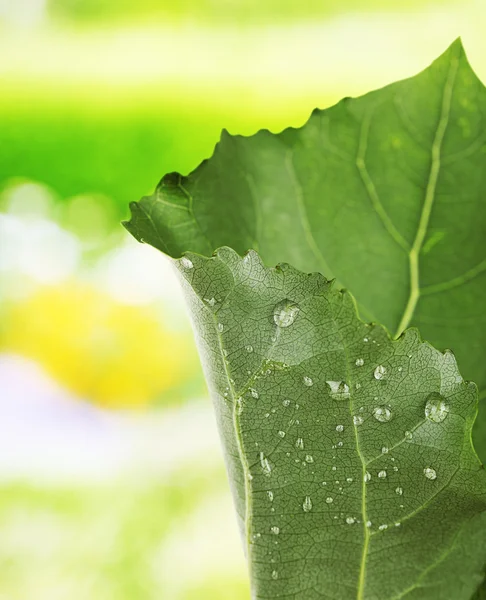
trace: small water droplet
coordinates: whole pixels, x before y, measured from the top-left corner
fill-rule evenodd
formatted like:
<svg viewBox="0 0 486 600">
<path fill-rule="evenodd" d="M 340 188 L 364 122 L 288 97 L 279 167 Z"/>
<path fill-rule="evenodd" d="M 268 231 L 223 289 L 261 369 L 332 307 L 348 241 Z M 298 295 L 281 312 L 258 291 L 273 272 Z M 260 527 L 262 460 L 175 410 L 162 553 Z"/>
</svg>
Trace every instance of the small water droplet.
<svg viewBox="0 0 486 600">
<path fill-rule="evenodd" d="M 300 449 L 304 449 L 304 443 L 303 438 L 299 438 L 296 440 L 295 447 Z"/>
<path fill-rule="evenodd" d="M 389 527 L 388 526 L 387 524 L 384 524 L 380 525 L 378 529 L 381 531 L 385 530 Z"/>
<path fill-rule="evenodd" d="M 423 471 L 426 478 L 430 480 L 434 480 L 437 478 L 437 474 L 435 470 L 434 469 L 430 467 L 426 467 Z"/>
<path fill-rule="evenodd" d="M 279 437 L 284 438 L 286 434 L 284 431 L 281 430 L 279 431 L 278 432 Z"/>
<path fill-rule="evenodd" d="M 392 413 L 390 407 L 386 406 L 378 406 L 380 407 L 375 407 L 373 410 L 373 415 L 376 420 L 383 423 L 386 422 L 390 421 L 392 417 Z"/>
<path fill-rule="evenodd" d="M 358 390 L 361 388 L 361 384 L 359 382 L 355 384 L 355 389 Z"/>
<path fill-rule="evenodd" d="M 277 580 L 278 578 L 278 572 L 275 570 L 273 570 L 271 575 L 272 577 L 272 579 Z"/>
<path fill-rule="evenodd" d="M 366 523 L 366 527 L 369 528 L 371 528 L 372 524 L 372 522 L 368 520 Z"/>
<path fill-rule="evenodd" d="M 382 454 L 387 454 L 389 452 L 389 448 L 385 446 L 381 449 Z"/>
<path fill-rule="evenodd" d="M 382 470 L 378 472 L 378 477 L 381 479 L 383 479 L 387 477 L 387 472 L 384 470 Z"/>
<path fill-rule="evenodd" d="M 356 426 L 362 425 L 363 421 L 363 417 L 359 415 L 355 415 L 354 417 L 353 415 L 353 421 L 354 425 L 358 425 Z"/>
<path fill-rule="evenodd" d="M 308 463 L 313 463 L 314 461 L 313 457 L 310 455 L 306 455 L 305 460 Z"/>
<path fill-rule="evenodd" d="M 425 408 L 425 415 L 427 419 L 435 423 L 439 423 L 445 420 L 449 412 L 449 408 L 446 403 L 444 398 L 438 393 L 434 392 L 427 397 Z"/>
<path fill-rule="evenodd" d="M 386 368 L 382 365 L 378 365 L 375 369 L 374 371 L 374 375 L 375 379 L 380 380 L 384 378 L 385 378 L 387 372 Z"/>
<path fill-rule="evenodd" d="M 403 495 L 403 488 L 401 487 L 397 487 L 395 490 L 396 494 L 400 496 Z"/>
<path fill-rule="evenodd" d="M 331 497 L 327 497 L 326 500 L 325 500 L 327 504 L 329 504 L 333 503 L 333 498 Z"/>
<path fill-rule="evenodd" d="M 186 269 L 192 269 L 194 265 L 193 266 L 193 262 L 190 259 L 186 257 L 182 257 L 180 263 L 181 261 L 181 265 Z"/>
<path fill-rule="evenodd" d="M 408 431 L 405 431 L 404 436 L 407 440 L 411 440 L 413 437 L 413 436 L 412 432 Z"/>
<path fill-rule="evenodd" d="M 399 468 L 397 466 L 393 466 L 393 470 L 394 472 L 398 472 Z"/>
<path fill-rule="evenodd" d="M 262 470 L 264 474 L 264 475 L 269 476 L 271 475 L 272 468 L 268 460 L 264 455 L 262 451 L 260 454 L 260 462 Z"/>
<path fill-rule="evenodd" d="M 356 522 L 355 518 L 351 517 L 347 517 L 346 519 L 346 523 L 349 525 L 354 524 Z"/>
<path fill-rule="evenodd" d="M 337 469 L 337 467 L 336 466 L 332 466 L 331 470 L 334 471 L 338 470 Z M 334 456 L 333 458 L 335 458 Z"/>
<path fill-rule="evenodd" d="M 243 413 L 243 408 L 242 399 L 240 398 L 239 397 L 236 401 L 237 410 L 237 414 L 240 415 Z M 228 393 L 223 394 L 226 396 L 227 394 Z"/>
<path fill-rule="evenodd" d="M 304 385 L 311 387 L 313 385 L 313 381 L 310 377 L 306 376 L 304 376 L 303 379 Z"/>
<path fill-rule="evenodd" d="M 350 397 L 349 386 L 345 382 L 341 381 L 326 381 L 326 383 L 329 387 L 331 392 L 331 396 L 336 399 L 346 399 Z"/>
<path fill-rule="evenodd" d="M 338 441 L 337 443 L 337 447 L 341 447 L 339 448 L 343 447 L 343 443 L 342 441 Z"/>
<path fill-rule="evenodd" d="M 288 399 L 286 399 L 282 401 L 283 406 L 286 407 L 290 406 L 291 401 Z"/>
<path fill-rule="evenodd" d="M 400 527 L 401 525 L 401 523 L 400 522 L 396 522 L 394 525 L 396 526 L 394 527 Z"/>
<path fill-rule="evenodd" d="M 295 303 L 289 300 L 284 300 L 275 307 L 273 316 L 275 324 L 279 327 L 284 328 L 288 327 L 293 324 L 297 315 L 299 311 L 299 306 Z"/>
<path fill-rule="evenodd" d="M 306 496 L 303 503 L 303 508 L 304 512 L 310 512 L 312 509 L 313 504 L 312 503 L 310 496 Z"/>
<path fill-rule="evenodd" d="M 253 388 L 249 388 L 249 391 L 252 397 L 256 399 L 260 398 L 259 397 L 259 394 L 257 390 Z"/>
<path fill-rule="evenodd" d="M 277 526 L 272 526 L 270 530 L 274 535 L 278 535 L 280 532 L 280 528 Z"/>
<path fill-rule="evenodd" d="M 245 349 L 248 353 L 252 353 L 253 351 L 253 346 L 249 345 L 248 344 L 245 348 Z"/>
<path fill-rule="evenodd" d="M 250 473 L 247 474 L 247 478 L 249 481 L 253 480 L 253 475 Z"/>
<path fill-rule="evenodd" d="M 213 297 L 209 298 L 204 298 L 204 300 L 209 306 L 214 307 L 216 303 L 216 299 Z"/>
<path fill-rule="evenodd" d="M 362 358 L 358 358 L 357 360 L 356 358 L 355 365 L 359 367 L 360 367 L 364 365 L 364 359 Z"/>
<path fill-rule="evenodd" d="M 267 495 L 270 501 L 272 502 L 274 498 L 274 496 L 273 491 L 269 490 L 268 492 L 267 490 Z"/>
<path fill-rule="evenodd" d="M 218 323 L 217 326 L 217 328 L 218 332 L 222 333 L 224 330 L 224 325 L 222 323 Z"/>
<path fill-rule="evenodd" d="M 346 477 L 346 481 L 349 483 L 353 482 L 353 478 L 352 477 L 348 477 L 347 479 Z"/>
<path fill-rule="evenodd" d="M 341 433 L 342 432 L 344 431 L 344 426 L 342 425 L 337 425 L 335 429 L 336 429 L 336 431 Z"/>
<path fill-rule="evenodd" d="M 365 483 L 369 482 L 371 479 L 371 475 L 367 470 L 364 475 L 363 479 Z"/>
<path fill-rule="evenodd" d="M 363 338 L 363 342 L 367 343 L 368 341 L 369 343 L 369 338 L 365 337 Z"/>
</svg>

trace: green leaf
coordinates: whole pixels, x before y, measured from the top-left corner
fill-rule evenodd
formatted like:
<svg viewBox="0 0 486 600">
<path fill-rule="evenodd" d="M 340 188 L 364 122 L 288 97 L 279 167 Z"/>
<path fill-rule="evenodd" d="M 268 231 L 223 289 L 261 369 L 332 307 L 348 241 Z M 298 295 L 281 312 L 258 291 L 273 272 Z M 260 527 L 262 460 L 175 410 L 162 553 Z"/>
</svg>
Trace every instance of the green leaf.
<svg viewBox="0 0 486 600">
<path fill-rule="evenodd" d="M 479 584 L 486 559 L 486 528 L 478 523 L 486 506 L 486 475 L 472 448 L 470 436 L 477 405 L 477 386 L 462 380 L 451 352 L 440 353 L 422 340 L 413 328 L 393 342 L 383 327 L 360 322 L 351 295 L 336 290 L 319 274 L 306 275 L 284 264 L 272 269 L 265 267 L 253 250 L 242 259 L 231 249 L 222 247 L 212 259 L 189 253 L 177 263 L 188 298 L 204 367 L 215 406 L 251 572 L 253 598 L 286 598 L 305 600 L 332 598 L 337 600 L 470 598 Z"/>
<path fill-rule="evenodd" d="M 227 245 L 242 253 L 251 247 L 258 251 L 267 265 L 285 261 L 306 272 L 316 270 L 335 278 L 355 295 L 362 316 L 381 323 L 397 336 L 409 325 L 418 325 L 424 338 L 440 349 L 453 348 L 465 377 L 477 381 L 483 397 L 486 393 L 486 321 L 484 307 L 486 300 L 486 262 L 484 244 L 486 233 L 486 141 L 484 122 L 486 114 L 486 90 L 468 64 L 460 41 L 456 41 L 440 58 L 421 74 L 356 99 L 345 99 L 328 110 L 315 110 L 305 126 L 275 134 L 263 130 L 248 138 L 223 134 L 212 158 L 202 164 L 187 177 L 172 173 L 163 179 L 154 195 L 132 205 L 133 217 L 126 227 L 135 235 L 174 257 L 189 249 L 208 256 L 215 248 Z M 486 461 L 486 439 L 475 438 L 476 446 Z"/>
</svg>

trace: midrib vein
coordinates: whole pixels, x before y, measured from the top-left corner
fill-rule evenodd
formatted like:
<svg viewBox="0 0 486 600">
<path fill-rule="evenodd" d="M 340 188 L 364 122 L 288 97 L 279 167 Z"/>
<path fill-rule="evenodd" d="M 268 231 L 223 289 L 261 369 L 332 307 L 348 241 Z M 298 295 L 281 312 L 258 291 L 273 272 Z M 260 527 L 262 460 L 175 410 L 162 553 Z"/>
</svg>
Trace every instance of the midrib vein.
<svg viewBox="0 0 486 600">
<path fill-rule="evenodd" d="M 423 205 L 415 238 L 409 254 L 410 286 L 410 291 L 407 303 L 395 335 L 397 338 L 408 327 L 415 311 L 416 306 L 420 296 L 419 257 L 427 231 L 434 202 L 441 165 L 441 154 L 442 146 L 449 120 L 453 90 L 459 64 L 458 56 L 452 58 L 443 92 L 441 114 L 431 150 L 431 166 Z"/>
</svg>

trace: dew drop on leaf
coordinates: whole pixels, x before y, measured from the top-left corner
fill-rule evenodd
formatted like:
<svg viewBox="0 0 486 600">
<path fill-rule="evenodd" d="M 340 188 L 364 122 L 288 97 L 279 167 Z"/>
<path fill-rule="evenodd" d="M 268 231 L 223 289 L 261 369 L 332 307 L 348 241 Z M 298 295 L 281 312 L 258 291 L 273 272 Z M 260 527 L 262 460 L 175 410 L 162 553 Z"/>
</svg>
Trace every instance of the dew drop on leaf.
<svg viewBox="0 0 486 600">
<path fill-rule="evenodd" d="M 378 477 L 381 479 L 385 479 L 387 477 L 387 473 L 386 470 L 382 470 L 378 472 Z"/>
<path fill-rule="evenodd" d="M 384 378 L 385 378 L 387 372 L 386 368 L 382 365 L 378 365 L 375 369 L 374 371 L 374 375 L 375 379 L 380 380 Z"/>
<path fill-rule="evenodd" d="M 309 387 L 311 387 L 313 385 L 313 381 L 310 377 L 306 376 L 304 376 L 303 379 L 304 384 Z"/>
<path fill-rule="evenodd" d="M 401 487 L 397 487 L 395 490 L 396 494 L 400 496 L 403 495 L 403 488 Z"/>
<path fill-rule="evenodd" d="M 291 401 L 288 399 L 286 399 L 282 401 L 283 406 L 286 407 L 290 406 Z"/>
<path fill-rule="evenodd" d="M 286 434 L 284 431 L 281 430 L 279 431 L 278 432 L 279 437 L 284 438 Z"/>
<path fill-rule="evenodd" d="M 443 397 L 439 393 L 434 392 L 428 396 L 425 407 L 425 415 L 427 419 L 435 423 L 439 423 L 445 420 L 449 412 L 449 408 L 446 403 Z"/>
<path fill-rule="evenodd" d="M 385 530 L 389 527 L 388 526 L 387 524 L 383 524 L 378 527 L 378 529 L 381 531 Z"/>
<path fill-rule="evenodd" d="M 392 413 L 389 407 L 387 406 L 378 406 L 380 407 L 375 407 L 373 410 L 373 415 L 376 420 L 383 423 L 386 422 L 390 421 L 392 417 Z"/>
<path fill-rule="evenodd" d="M 304 512 L 309 512 L 311 511 L 313 506 L 312 503 L 310 496 L 306 496 L 304 501 L 303 504 L 303 508 Z"/>
<path fill-rule="evenodd" d="M 253 388 L 249 388 L 249 391 L 252 397 L 256 399 L 260 398 L 259 397 L 259 394 L 257 390 Z"/>
<path fill-rule="evenodd" d="M 253 351 L 253 346 L 249 345 L 248 344 L 245 348 L 248 353 L 254 352 Z"/>
<path fill-rule="evenodd" d="M 354 417 L 353 415 L 353 421 L 354 425 L 361 425 L 363 422 L 363 417 L 359 415 L 355 415 Z"/>
<path fill-rule="evenodd" d="M 278 526 L 274 526 L 272 527 L 271 528 L 271 533 L 275 534 L 273 535 L 278 535 L 280 532 L 280 528 Z"/>
<path fill-rule="evenodd" d="M 218 332 L 222 333 L 224 330 L 224 325 L 222 323 L 218 323 L 217 326 L 217 328 Z"/>
<path fill-rule="evenodd" d="M 326 499 L 326 503 L 329 504 L 333 503 L 333 498 L 331 497 L 327 497 Z"/>
<path fill-rule="evenodd" d="M 366 472 L 365 473 L 363 479 L 365 483 L 369 482 L 371 479 L 371 475 L 368 471 Z"/>
<path fill-rule="evenodd" d="M 382 454 L 387 454 L 389 451 L 388 447 L 384 446 L 381 450 Z"/>
<path fill-rule="evenodd" d="M 272 577 L 272 579 L 277 580 L 278 578 L 278 572 L 275 570 L 273 570 L 271 575 Z"/>
<path fill-rule="evenodd" d="M 267 495 L 269 500 L 272 502 L 274 498 L 274 496 L 273 491 L 269 490 L 268 492 L 267 490 Z"/>
<path fill-rule="evenodd" d="M 186 269 L 192 269 L 194 265 L 193 266 L 193 262 L 190 259 L 186 257 L 182 257 L 180 263 L 181 261 L 181 265 Z"/>
<path fill-rule="evenodd" d="M 297 304 L 289 300 L 285 300 L 276 305 L 274 312 L 273 317 L 275 324 L 279 327 L 284 328 L 288 327 L 293 324 L 297 315 L 299 311 L 299 308 Z"/>
<path fill-rule="evenodd" d="M 305 460 L 308 463 L 313 463 L 314 461 L 313 457 L 310 455 L 306 455 Z"/>
<path fill-rule="evenodd" d="M 345 382 L 341 381 L 326 381 L 326 383 L 329 387 L 331 392 L 331 396 L 335 399 L 348 399 L 350 396 L 349 386 Z"/>
<path fill-rule="evenodd" d="M 405 431 L 404 435 L 407 440 L 411 440 L 413 437 L 413 436 L 412 432 L 408 431 Z"/>
<path fill-rule="evenodd" d="M 354 518 L 352 517 L 347 517 L 346 519 L 346 523 L 349 525 L 354 524 L 356 522 Z"/>
<path fill-rule="evenodd" d="M 337 425 L 335 429 L 336 429 L 336 431 L 341 433 L 342 432 L 344 431 L 344 426 L 342 425 Z"/>
<path fill-rule="evenodd" d="M 360 367 L 364 365 L 364 359 L 362 358 L 358 358 L 357 360 L 356 358 L 355 365 L 359 367 Z"/>
<path fill-rule="evenodd" d="M 425 477 L 430 480 L 434 480 L 437 478 L 437 474 L 435 470 L 434 469 L 430 467 L 426 467 L 423 472 L 424 472 Z"/>
<path fill-rule="evenodd" d="M 262 451 L 260 454 L 260 462 L 262 470 L 264 474 L 264 475 L 269 476 L 271 475 L 272 468 L 268 460 L 264 455 Z"/>
<path fill-rule="evenodd" d="M 303 449 L 304 449 L 304 443 L 303 438 L 298 438 L 295 444 L 296 448 Z"/>
</svg>

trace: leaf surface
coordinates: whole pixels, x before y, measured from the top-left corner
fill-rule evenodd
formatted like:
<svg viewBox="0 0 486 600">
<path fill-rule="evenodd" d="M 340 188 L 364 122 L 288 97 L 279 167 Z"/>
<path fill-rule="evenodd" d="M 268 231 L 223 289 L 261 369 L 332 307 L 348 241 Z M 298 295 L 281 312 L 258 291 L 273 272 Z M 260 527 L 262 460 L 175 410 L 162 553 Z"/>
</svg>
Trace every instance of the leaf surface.
<svg viewBox="0 0 486 600">
<path fill-rule="evenodd" d="M 424 338 L 440 349 L 453 348 L 465 377 L 478 383 L 481 395 L 486 397 L 486 251 L 484 241 L 486 237 L 486 90 L 467 63 L 462 45 L 458 40 L 423 73 L 355 99 L 345 99 L 330 109 L 314 111 L 308 122 L 300 129 L 288 129 L 276 135 L 264 130 L 248 138 L 224 133 L 212 157 L 187 177 L 175 173 L 165 176 L 154 195 L 132 205 L 133 218 L 127 225 L 131 233 L 175 257 L 189 250 L 208 256 L 215 248 L 227 245 L 242 253 L 251 248 L 258 251 L 267 265 L 285 261 L 306 272 L 316 270 L 336 279 L 354 294 L 363 317 L 384 324 L 391 333 L 398 336 L 409 324 L 418 326 Z M 486 461 L 486 438 L 477 436 L 475 443 L 482 457 Z"/>
<path fill-rule="evenodd" d="M 176 263 L 188 297 L 203 362 L 217 414 L 251 572 L 254 599 L 287 598 L 295 600 L 332 599 L 336 600 L 470 598 L 480 582 L 486 555 L 486 528 L 478 523 L 486 506 L 485 473 L 473 450 L 470 435 L 476 412 L 477 386 L 463 381 L 451 352 L 441 353 L 422 341 L 413 328 L 393 342 L 383 327 L 360 322 L 351 295 L 336 290 L 319 274 L 306 275 L 286 265 L 267 269 L 253 250 L 242 259 L 232 250 L 222 247 L 212 259 L 189 253 Z"/>
</svg>

